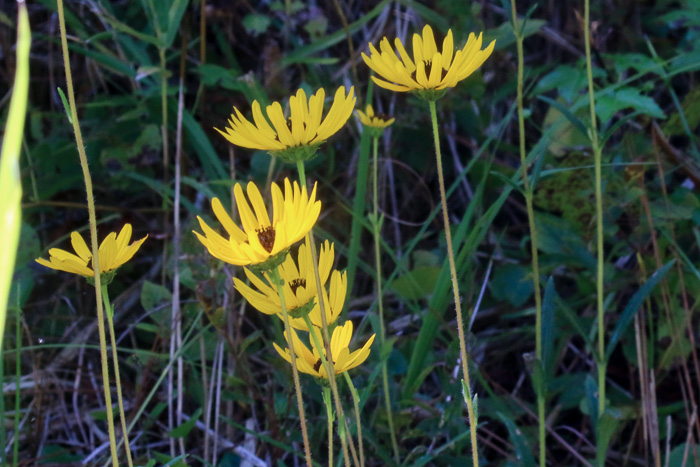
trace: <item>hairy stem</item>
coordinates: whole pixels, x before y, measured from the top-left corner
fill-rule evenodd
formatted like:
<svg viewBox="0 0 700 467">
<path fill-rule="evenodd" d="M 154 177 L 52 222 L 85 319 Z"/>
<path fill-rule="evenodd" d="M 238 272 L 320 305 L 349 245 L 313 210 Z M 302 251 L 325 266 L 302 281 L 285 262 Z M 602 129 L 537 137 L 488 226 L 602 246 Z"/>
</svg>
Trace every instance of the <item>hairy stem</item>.
<svg viewBox="0 0 700 467">
<path fill-rule="evenodd" d="M 443 218 L 453 292 L 456 310 L 456 316 L 464 383 L 469 393 L 464 395 L 469 417 L 473 465 L 479 467 L 477 440 L 477 424 L 472 397 L 466 349 L 466 345 L 457 274 L 448 214 L 440 146 L 436 107 L 435 101 L 431 100 L 429 106 L 432 123 L 440 192 Z"/>
<path fill-rule="evenodd" d="M 516 0 L 511 1 L 514 32 L 516 39 L 518 62 L 517 85 L 517 98 L 519 133 L 519 145 L 524 194 L 525 196 L 531 242 L 531 251 L 533 275 L 533 282 L 536 310 L 536 357 L 544 365 L 542 353 L 542 302 L 540 284 L 538 249 L 538 235 L 534 217 L 533 200 L 534 189 L 530 182 L 527 172 L 524 115 L 523 99 L 524 71 L 523 35 L 517 20 Z M 546 436 L 545 425 L 545 399 L 544 394 L 537 394 L 539 433 L 539 456 L 540 466 L 544 467 L 546 462 L 545 449 L 545 440 Z"/>
<path fill-rule="evenodd" d="M 125 449 L 127 457 L 128 466 L 132 467 L 133 463 L 132 459 L 127 431 L 126 418 L 124 410 L 122 394 L 116 342 L 113 320 L 114 313 L 109 298 L 107 284 L 102 284 L 102 295 L 106 312 L 112 350 L 112 355 L 117 393 L 118 404 Z"/>
<path fill-rule="evenodd" d="M 602 195 L 602 180 L 601 169 L 602 149 L 599 145 L 596 120 L 593 81 L 589 24 L 590 26 L 590 0 L 584 0 L 585 7 L 584 20 L 584 37 L 589 95 L 589 109 L 591 120 L 590 137 L 594 154 L 595 180 L 596 225 L 597 275 L 596 285 L 597 297 L 598 343 L 599 360 L 598 365 L 599 416 L 602 416 L 605 409 L 605 397 L 606 389 L 605 385 L 606 365 L 605 360 L 604 291 L 604 251 Z"/>
<path fill-rule="evenodd" d="M 102 376 L 109 436 L 111 457 L 113 466 L 118 467 L 118 461 L 112 404 L 109 383 L 109 375 L 104 322 L 104 315 L 100 272 L 98 240 L 97 236 L 95 207 L 92 182 L 77 114 L 67 41 L 64 12 L 63 0 L 57 0 L 57 6 L 65 72 L 68 97 L 72 123 L 86 190 L 91 240 L 92 262 L 97 314 L 98 330 L 100 345 Z"/>
<path fill-rule="evenodd" d="M 292 331 L 286 306 L 282 284 L 278 268 L 271 270 L 271 277 L 277 289 L 279 295 L 288 347 L 290 354 L 292 365 L 292 370 L 300 419 L 304 449 L 307 467 L 312 467 L 312 461 L 304 410 L 300 381 L 296 361 L 296 357 L 293 344 Z"/>
<path fill-rule="evenodd" d="M 337 382 L 330 343 L 330 336 L 326 314 L 326 305 L 323 300 L 319 300 L 319 306 L 321 315 L 323 340 L 328 360 L 327 365 L 327 372 L 329 377 L 329 381 L 339 422 L 338 428 L 347 467 L 350 463 L 347 455 L 348 443 L 356 465 L 359 465 L 359 460 L 351 437 L 345 438 L 344 434 L 346 425 L 346 421 L 344 412 L 337 387 Z M 318 267 L 318 259 L 313 232 L 313 230 L 310 230 L 305 240 L 311 252 L 314 271 L 314 276 L 317 290 L 320 293 L 322 287 Z M 296 163 L 301 186 L 306 186 L 306 180 L 304 163 L 300 161 Z"/>
<path fill-rule="evenodd" d="M 379 219 L 378 206 L 378 138 L 373 136 L 373 229 L 374 237 L 377 298 L 379 316 L 380 334 L 380 347 L 383 352 L 386 338 L 383 309 L 380 239 L 381 231 L 381 223 Z M 382 358 L 382 376 L 385 407 L 394 457 L 395 463 L 400 464 L 400 456 L 393 421 L 389 388 L 387 365 L 386 359 Z"/>
</svg>

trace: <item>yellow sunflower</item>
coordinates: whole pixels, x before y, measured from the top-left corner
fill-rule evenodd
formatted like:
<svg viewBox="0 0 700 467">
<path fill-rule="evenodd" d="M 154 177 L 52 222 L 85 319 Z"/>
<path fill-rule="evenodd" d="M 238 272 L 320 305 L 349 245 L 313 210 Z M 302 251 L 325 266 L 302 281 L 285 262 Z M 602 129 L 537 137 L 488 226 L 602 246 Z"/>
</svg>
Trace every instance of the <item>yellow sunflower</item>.
<svg viewBox="0 0 700 467">
<path fill-rule="evenodd" d="M 333 332 L 331 339 L 331 352 L 333 356 L 335 373 L 340 374 L 358 366 L 366 360 L 369 355 L 371 346 L 376 335 L 372 335 L 362 348 L 351 353 L 349 347 L 352 336 L 353 324 L 349 320 L 345 325 L 337 326 Z M 292 330 L 292 339 L 297 360 L 297 367 L 299 371 L 309 374 L 318 378 L 327 378 L 327 373 L 322 363 L 319 352 L 314 346 L 312 351 L 301 341 L 294 330 Z M 289 349 L 283 349 L 273 342 L 274 347 L 281 356 L 291 364 L 291 359 Z"/>
<path fill-rule="evenodd" d="M 345 87 L 341 85 L 336 92 L 332 105 L 325 119 L 322 119 L 325 91 L 320 89 L 308 99 L 303 89 L 299 89 L 296 94 L 289 99 L 289 117 L 285 118 L 282 107 L 279 102 L 275 102 L 267 107 L 265 112 L 272 126 L 265 117 L 257 100 L 252 103 L 252 111 L 254 124 L 247 120 L 238 109 L 234 108 L 234 113 L 229 120 L 230 127 L 225 128 L 225 132 L 217 129 L 226 139 L 235 145 L 253 149 L 265 150 L 288 162 L 294 162 L 307 160 L 313 157 L 319 145 L 338 131 L 346 122 L 352 113 L 355 105 L 354 86 L 346 96 Z"/>
<path fill-rule="evenodd" d="M 441 97 L 448 88 L 453 87 L 477 70 L 492 53 L 496 41 L 492 41 L 486 49 L 481 49 L 483 34 L 480 33 L 478 37 L 471 33 L 464 48 L 454 52 L 453 33 L 450 29 L 442 44 L 442 52 L 438 51 L 431 26 L 425 25 L 422 36 L 418 34 L 413 34 L 413 59 L 409 56 L 400 40 L 396 38 L 394 43 L 399 55 L 392 49 L 388 40 L 385 36 L 380 43 L 381 54 L 370 42 L 369 46 L 371 57 L 362 52 L 364 62 L 382 78 L 372 76 L 373 81 L 380 87 L 399 92 L 416 92 L 419 96 L 433 100 Z"/>
<path fill-rule="evenodd" d="M 295 329 L 308 330 L 304 317 L 307 312 L 312 324 L 320 328 L 322 321 L 310 248 L 305 243 L 299 247 L 297 264 L 289 254 L 279 269 L 286 306 L 290 316 L 290 323 Z M 328 326 L 335 322 L 343 307 L 347 289 L 347 278 L 345 272 L 331 271 L 334 258 L 334 247 L 327 240 L 320 251 L 318 268 Z M 261 312 L 270 315 L 275 314 L 283 320 L 280 300 L 276 286 L 273 286 L 268 274 L 263 274 L 267 282 L 245 268 L 246 275 L 255 289 L 247 285 L 237 277 L 233 279 L 236 288 L 249 303 Z M 327 291 L 325 285 L 330 275 L 330 291 Z"/>
<path fill-rule="evenodd" d="M 204 234 L 194 232 L 202 243 L 214 257 L 231 264 L 251 267 L 261 270 L 269 270 L 282 263 L 289 248 L 295 243 L 303 238 L 314 225 L 320 213 L 321 203 L 315 200 L 316 194 L 316 184 L 309 196 L 305 187 L 300 188 L 296 180 L 292 186 L 288 178 L 284 180 L 284 195 L 276 183 L 271 183 L 273 217 L 271 222 L 261 194 L 253 182 L 247 184 L 247 194 L 252 206 L 252 210 L 239 183 L 233 189 L 243 229 L 236 225 L 217 198 L 212 199 L 212 206 L 215 215 L 226 231 L 229 238 L 224 238 L 211 228 L 198 216 L 199 222 Z"/>
<path fill-rule="evenodd" d="M 132 228 L 131 224 L 125 224 L 118 235 L 114 232 L 109 233 L 99 246 L 99 261 L 100 273 L 106 273 L 117 269 L 131 259 L 149 235 L 128 245 L 132 234 Z M 88 278 L 95 276 L 90 263 L 92 256 L 91 250 L 78 232 L 71 232 L 71 243 L 77 255 L 61 249 L 53 248 L 49 250 L 50 261 L 37 257 L 36 262 L 50 268 L 84 276 Z"/>
<path fill-rule="evenodd" d="M 356 110 L 357 115 L 364 126 L 372 128 L 384 129 L 394 123 L 395 119 L 383 114 L 375 114 L 373 107 L 370 105 L 366 105 L 366 113 L 360 110 Z"/>
</svg>

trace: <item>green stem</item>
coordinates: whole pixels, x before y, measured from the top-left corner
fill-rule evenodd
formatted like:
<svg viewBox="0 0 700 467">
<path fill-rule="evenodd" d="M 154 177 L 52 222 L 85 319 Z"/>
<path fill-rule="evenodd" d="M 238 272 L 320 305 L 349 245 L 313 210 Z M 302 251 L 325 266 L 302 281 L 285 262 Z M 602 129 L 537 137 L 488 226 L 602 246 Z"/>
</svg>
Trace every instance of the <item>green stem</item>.
<svg viewBox="0 0 700 467">
<path fill-rule="evenodd" d="M 20 401 L 20 392 L 19 390 L 21 378 L 21 358 L 20 360 L 22 346 L 21 325 L 21 311 L 18 303 L 17 309 L 16 324 L 16 339 L 15 382 L 17 390 L 15 392 L 15 407 L 14 420 L 13 463 L 14 467 L 18 465 L 19 449 Z"/>
<path fill-rule="evenodd" d="M 333 429 L 334 417 L 333 408 L 331 400 L 331 394 L 330 387 L 324 386 L 322 395 L 324 403 L 327 413 L 327 425 L 328 447 L 328 466 L 333 466 Z"/>
<path fill-rule="evenodd" d="M 112 356 L 114 368 L 118 402 L 119 412 L 121 421 L 121 425 L 124 439 L 124 444 L 127 457 L 128 466 L 133 467 L 133 463 L 130 449 L 130 445 L 127 432 L 126 418 L 124 410 L 121 385 L 116 341 L 113 320 L 114 313 L 109 298 L 107 284 L 102 284 L 102 295 L 104 302 L 110 336 L 112 351 Z"/>
<path fill-rule="evenodd" d="M 275 284 L 279 295 L 288 347 L 290 354 L 292 365 L 292 370 L 300 419 L 304 449 L 307 467 L 312 467 L 312 461 L 304 410 L 300 381 L 297 366 L 295 353 L 293 344 L 292 331 L 286 306 L 282 284 L 278 268 L 271 270 L 271 277 Z"/>
<path fill-rule="evenodd" d="M 517 85 L 517 98 L 519 133 L 519 146 L 523 184 L 531 242 L 531 251 L 533 275 L 533 286 L 535 298 L 536 312 L 536 357 L 543 365 L 542 358 L 542 302 L 540 284 L 538 249 L 538 234 L 534 218 L 533 199 L 534 189 L 530 182 L 527 172 L 525 131 L 523 97 L 524 75 L 524 65 L 523 36 L 517 21 L 516 0 L 511 1 L 514 32 L 516 39 L 518 62 Z M 544 394 L 537 394 L 539 434 L 539 456 L 540 466 L 544 467 L 546 463 L 545 440 L 546 436 L 545 425 L 545 399 Z"/>
<path fill-rule="evenodd" d="M 464 383 L 469 394 L 463 394 L 467 405 L 470 426 L 473 466 L 479 467 L 477 440 L 477 423 L 472 398 L 466 349 L 466 344 L 459 291 L 458 281 L 448 214 L 440 146 L 436 107 L 435 100 L 430 100 L 429 106 L 432 123 L 435 149 L 443 218 L 453 292 L 456 310 L 456 316 Z"/>
<path fill-rule="evenodd" d="M 326 354 L 327 350 L 323 352 L 324 346 L 323 347 L 316 332 L 316 328 L 312 323 L 307 313 L 304 317 L 304 320 L 312 340 L 314 348 L 318 351 L 322 364 L 326 371 L 329 381 L 332 373 L 335 377 L 335 370 L 332 368 L 330 363 L 333 359 L 327 359 Z M 351 466 L 348 452 L 347 439 L 352 439 L 346 431 L 346 421 L 344 413 L 338 412 L 339 423 L 338 427 L 339 435 L 342 444 L 345 463 L 346 466 Z M 339 398 L 334 394 L 335 403 L 337 408 L 339 404 Z M 317 288 L 319 296 L 321 295 L 321 290 Z M 356 466 L 359 461 L 355 458 Z M 323 341 L 326 343 L 330 341 Z"/>
<path fill-rule="evenodd" d="M 379 220 L 378 205 L 378 137 L 373 137 L 373 229 L 374 237 L 377 297 L 379 317 L 380 333 L 380 347 L 383 351 L 386 338 L 386 333 L 384 321 L 382 287 L 381 260 L 380 239 L 382 222 Z M 387 365 L 386 359 L 382 357 L 382 376 L 385 407 L 394 457 L 395 463 L 400 464 L 400 459 L 399 450 L 394 427 L 389 388 Z"/>
<path fill-rule="evenodd" d="M 363 442 L 362 433 L 361 418 L 359 402 L 360 400 L 359 394 L 356 389 L 347 371 L 343 373 L 352 395 L 356 419 L 357 431 L 358 442 L 360 455 L 360 463 L 361 467 L 364 467 L 364 463 Z"/>
<path fill-rule="evenodd" d="M 605 357 L 604 295 L 604 258 L 602 192 L 602 181 L 601 168 L 602 150 L 599 146 L 596 118 L 593 82 L 589 26 L 590 22 L 590 0 L 585 0 L 584 25 L 584 37 L 589 95 L 589 109 L 591 120 L 590 136 L 594 154 L 595 178 L 596 223 L 597 241 L 597 279 L 596 284 L 597 298 L 598 344 L 599 359 L 598 366 L 599 416 L 605 411 L 605 376 L 606 372 Z"/>
<path fill-rule="evenodd" d="M 100 345 L 102 374 L 111 456 L 113 466 L 118 467 L 118 462 L 112 405 L 109 383 L 109 376 L 104 323 L 104 313 L 102 303 L 98 240 L 97 236 L 95 207 L 91 177 L 88 166 L 87 158 L 78 119 L 71 73 L 63 4 L 63 0 L 57 0 L 57 6 L 64 64 L 71 117 L 79 157 L 86 189 L 88 207 L 91 242 L 92 260 L 98 328 Z"/>
<path fill-rule="evenodd" d="M 345 461 L 347 466 L 350 466 L 348 451 L 348 443 L 356 464 L 359 463 L 353 440 L 349 436 L 347 442 L 344 433 L 346 421 L 337 386 L 337 382 L 332 355 L 330 335 L 325 309 L 326 305 L 323 300 L 319 300 L 319 305 L 322 324 L 322 333 L 324 341 L 326 353 L 322 356 L 322 360 L 328 355 L 328 362 L 323 364 L 326 368 L 339 422 L 338 428 Z M 320 293 L 322 286 L 318 269 L 318 259 L 313 232 L 311 229 L 305 239 L 306 243 L 311 252 L 314 271 L 314 275 L 317 291 Z M 298 160 L 297 167 L 300 182 L 302 186 L 306 186 L 306 179 L 304 163 Z"/>
</svg>

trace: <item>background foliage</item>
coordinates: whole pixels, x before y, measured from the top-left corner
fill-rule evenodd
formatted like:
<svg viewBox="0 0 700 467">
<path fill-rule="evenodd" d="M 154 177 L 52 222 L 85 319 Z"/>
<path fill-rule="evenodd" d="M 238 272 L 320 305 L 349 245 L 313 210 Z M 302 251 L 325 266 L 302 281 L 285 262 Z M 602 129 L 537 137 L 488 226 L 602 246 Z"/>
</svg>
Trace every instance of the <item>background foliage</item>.
<svg viewBox="0 0 700 467">
<path fill-rule="evenodd" d="M 66 16 L 81 124 L 96 191 L 99 231 L 106 233 L 129 221 L 137 238 L 150 234 L 137 257 L 121 270 L 111 287 L 121 359 L 122 383 L 129 422 L 143 409 L 130 436 L 138 463 L 171 461 L 168 437 L 182 440 L 187 464 L 240 465 L 242 448 L 273 465 L 291 465 L 301 446 L 289 368 L 272 349 L 272 341 L 282 342 L 281 325 L 247 306 L 231 285 L 236 270 L 212 259 L 190 233 L 198 215 L 211 219 L 209 199 L 218 195 L 229 209 L 233 182 L 252 179 L 261 185 L 294 173 L 262 152 L 233 148 L 213 128 L 223 128 L 234 105 L 247 115 L 252 101 L 284 100 L 300 87 L 309 92 L 353 85 L 363 106 L 370 75 L 358 54 L 385 36 L 406 39 L 428 22 L 440 37 L 451 27 L 458 46 L 474 31 L 498 42 L 487 64 L 438 103 L 464 308 L 471 311 L 468 323 L 473 387 L 478 396 L 480 457 L 492 465 L 534 465 L 537 425 L 533 384 L 534 308 L 527 217 L 519 184 L 518 130 L 515 115 L 515 41 L 507 2 L 396 1 L 280 2 L 101 1 L 68 2 Z M 592 39 L 597 115 L 603 148 L 608 413 L 593 424 L 595 405 L 595 217 L 581 2 L 519 2 L 518 12 L 532 11 L 525 25 L 526 135 L 533 180 L 544 300 L 544 368 L 547 399 L 547 459 L 551 465 L 634 465 L 653 465 L 656 452 L 667 465 L 698 464 L 700 376 L 697 354 L 700 220 L 698 131 L 700 126 L 700 3 L 660 0 L 640 2 L 610 1 L 592 3 Z M 73 137 L 59 90 L 65 88 L 54 1 L 40 0 L 28 7 L 33 33 L 29 106 L 22 151 L 23 221 L 3 352 L 6 442 L 18 442 L 22 464 L 102 463 L 107 457 L 94 308 L 90 287 L 82 279 L 50 271 L 33 262 L 51 247 L 66 247 L 71 230 L 86 231 L 85 195 Z M 363 431 L 369 465 L 393 464 L 378 375 L 382 358 L 388 358 L 394 417 L 404 465 L 470 465 L 468 427 L 458 376 L 458 346 L 437 196 L 437 185 L 427 106 L 416 98 L 374 89 L 374 107 L 398 119 L 381 139 L 380 205 L 384 213 L 385 310 L 391 347 L 374 348 L 367 363 L 352 373 L 363 402 Z M 353 118 L 307 166 L 310 179 L 317 180 L 324 207 L 317 237 L 334 240 L 340 268 L 358 260 L 348 311 L 362 342 L 378 328 L 370 229 L 365 220 L 358 255 L 349 253 L 352 218 L 365 219 L 354 207 L 358 181 L 368 179 L 359 163 L 361 127 Z M 161 380 L 170 362 L 172 263 L 179 260 L 185 365 L 184 424 L 168 428 L 166 413 L 167 379 Z M 184 84 L 183 144 L 182 255 L 172 256 L 173 162 L 179 80 Z M 12 49 L 16 40 L 15 2 L 2 2 L 0 44 L 7 58 L 0 72 L 0 110 L 5 120 L 14 72 Z M 310 378 L 304 381 L 312 444 L 324 453 L 326 423 L 321 396 Z M 164 101 L 168 135 L 161 138 Z M 15 430 L 12 418 L 20 410 L 20 424 Z"/>
</svg>

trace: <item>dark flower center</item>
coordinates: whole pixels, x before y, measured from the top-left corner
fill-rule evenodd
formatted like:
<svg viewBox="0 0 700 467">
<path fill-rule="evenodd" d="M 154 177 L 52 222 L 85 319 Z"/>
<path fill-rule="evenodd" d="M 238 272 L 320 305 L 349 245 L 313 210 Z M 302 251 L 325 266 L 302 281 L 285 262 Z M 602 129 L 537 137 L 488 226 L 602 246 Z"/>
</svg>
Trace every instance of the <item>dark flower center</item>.
<svg viewBox="0 0 700 467">
<path fill-rule="evenodd" d="M 317 373 L 322 365 L 322 359 L 321 361 L 320 357 L 314 365 L 313 369 L 316 371 Z M 335 360 L 333 362 L 335 365 Z"/>
<path fill-rule="evenodd" d="M 272 226 L 268 226 L 260 229 L 256 229 L 258 239 L 263 248 L 269 253 L 271 253 L 273 249 L 275 241 L 275 231 Z"/>
<path fill-rule="evenodd" d="M 306 288 L 306 280 L 302 278 L 298 279 L 295 279 L 289 283 L 291 289 L 295 296 L 296 296 L 296 292 L 299 287 L 303 287 Z"/>
<path fill-rule="evenodd" d="M 377 113 L 376 115 L 375 113 L 375 118 L 385 122 L 390 120 L 391 118 L 389 115 L 381 113 Z"/>
</svg>

